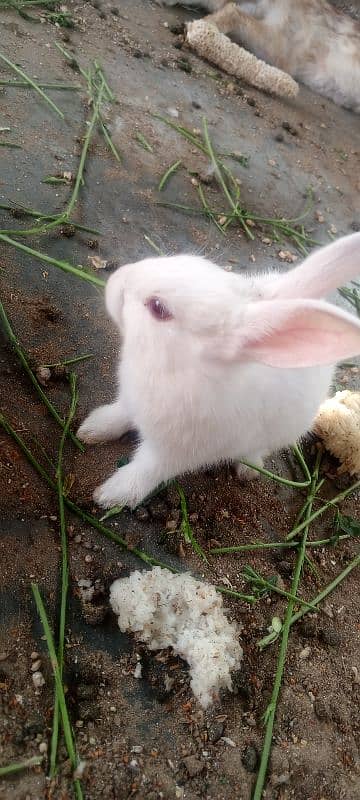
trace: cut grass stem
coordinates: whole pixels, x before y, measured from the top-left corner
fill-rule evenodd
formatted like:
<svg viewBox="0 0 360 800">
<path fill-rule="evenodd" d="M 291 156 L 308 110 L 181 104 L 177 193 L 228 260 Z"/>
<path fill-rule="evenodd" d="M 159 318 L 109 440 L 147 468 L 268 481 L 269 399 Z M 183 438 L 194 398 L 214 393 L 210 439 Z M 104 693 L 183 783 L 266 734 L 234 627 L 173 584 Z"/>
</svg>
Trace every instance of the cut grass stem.
<svg viewBox="0 0 360 800">
<path fill-rule="evenodd" d="M 285 542 L 274 542 L 270 543 L 264 542 L 256 542 L 244 545 L 225 547 L 213 548 L 209 550 L 211 555 L 217 555 L 241 552 L 250 552 L 258 550 L 277 549 L 291 549 L 298 548 L 299 544 L 299 541 Z M 313 541 L 306 541 L 306 548 L 313 548 L 322 547 L 336 543 L 338 541 L 342 541 L 353 537 L 349 534 L 346 534 Z"/>
<path fill-rule="evenodd" d="M 27 358 L 18 341 L 13 331 L 3 305 L 0 300 L 0 318 L 2 325 L 19 360 L 24 370 L 28 376 L 37 393 L 51 415 L 62 429 L 65 430 L 66 424 L 55 407 L 49 399 L 39 383 L 28 362 Z M 82 453 L 85 449 L 79 439 L 70 430 L 69 433 L 72 441 Z"/>
<path fill-rule="evenodd" d="M 68 754 L 73 770 L 77 768 L 79 761 L 77 754 L 70 721 L 67 709 L 63 684 L 52 633 L 39 589 L 36 584 L 31 583 L 31 587 L 39 616 L 41 621 L 45 636 L 51 665 L 53 671 L 61 716 L 65 742 Z M 76 796 L 78 800 L 82 800 L 83 796 L 81 784 L 78 779 L 74 779 L 73 782 Z"/>
<path fill-rule="evenodd" d="M 309 520 L 308 519 L 309 524 L 311 523 L 325 512 L 329 508 L 337 505 L 345 499 L 353 492 L 360 488 L 360 479 L 351 486 L 337 495 L 336 497 L 328 501 L 322 506 L 314 512 L 311 513 Z M 306 526 L 307 519 L 302 522 L 298 524 L 288 535 L 286 538 L 286 541 L 290 541 L 298 535 Z"/>
<path fill-rule="evenodd" d="M 0 778 L 4 777 L 10 774 L 16 773 L 32 767 L 40 765 L 43 762 L 44 758 L 43 756 L 34 756 L 21 762 L 16 762 L 12 763 L 0 768 Z"/>
<path fill-rule="evenodd" d="M 78 399 L 78 395 L 76 387 L 76 373 L 71 373 L 69 377 L 71 399 L 70 406 L 60 441 L 56 474 L 59 514 L 61 553 L 61 590 L 59 628 L 58 637 L 58 664 L 61 681 L 63 677 L 65 635 L 67 600 L 68 596 L 69 576 L 68 550 L 64 498 L 63 475 L 62 471 L 63 453 L 65 442 L 70 430 L 70 426 L 73 420 L 76 410 Z M 55 692 L 50 757 L 50 778 L 54 777 L 56 773 L 56 767 L 59 733 L 60 703 L 57 688 L 55 686 Z"/>
<path fill-rule="evenodd" d="M 181 486 L 176 481 L 175 485 L 179 495 L 182 519 L 181 524 L 181 529 L 184 539 L 187 544 L 191 544 L 195 553 L 202 558 L 203 561 L 208 564 L 208 560 L 204 552 L 198 543 L 193 533 L 189 520 L 187 505 L 184 492 Z"/>
<path fill-rule="evenodd" d="M 64 120 L 64 114 L 58 107 L 45 93 L 37 83 L 32 79 L 21 69 L 15 64 L 8 59 L 4 54 L 0 53 L 0 59 L 17 73 L 33 90 L 37 92 L 48 105 Z"/>
<path fill-rule="evenodd" d="M 269 706 L 266 711 L 266 724 L 265 735 L 257 778 L 253 796 L 253 800 L 261 800 L 265 783 L 273 738 L 273 731 L 277 708 L 277 704 L 281 687 L 286 660 L 289 635 L 295 600 L 289 599 L 282 629 L 280 646 L 272 693 Z M 306 541 L 309 529 L 312 504 L 310 500 L 305 511 L 305 523 L 303 536 L 299 548 L 291 588 L 291 595 L 297 595 L 305 557 Z M 321 455 L 319 451 L 317 458 L 309 490 L 309 498 L 314 499 L 317 485 Z"/>
<path fill-rule="evenodd" d="M 231 223 L 235 221 L 239 222 L 249 240 L 254 240 L 255 236 L 250 227 L 251 222 L 270 229 L 272 237 L 281 243 L 282 237 L 291 240 L 302 254 L 306 256 L 308 247 L 318 245 L 317 241 L 307 234 L 301 222 L 308 215 L 310 208 L 308 203 L 302 213 L 293 219 L 265 217 L 250 211 L 243 206 L 240 201 L 240 189 L 237 181 L 232 172 L 223 162 L 223 157 L 233 157 L 234 154 L 228 153 L 217 154 L 210 138 L 206 117 L 203 121 L 203 138 L 194 134 L 186 128 L 159 114 L 152 114 L 154 118 L 158 119 L 177 132 L 210 159 L 216 178 L 229 207 L 229 211 L 218 211 L 210 208 L 203 192 L 199 194 L 202 205 L 202 209 L 193 208 L 182 204 L 170 203 L 160 203 L 160 205 L 176 208 L 183 211 L 193 213 L 203 213 L 214 222 L 223 235 Z M 225 217 L 225 222 L 220 225 L 218 221 L 221 217 Z"/>
<path fill-rule="evenodd" d="M 73 275 L 89 283 L 102 288 L 105 286 L 105 281 L 92 274 L 72 265 L 65 261 L 56 259 L 47 255 L 47 254 L 33 249 L 22 243 L 10 238 L 7 234 L 0 233 L 0 240 L 33 257 L 47 264 L 50 264 L 65 272 Z"/>
</svg>

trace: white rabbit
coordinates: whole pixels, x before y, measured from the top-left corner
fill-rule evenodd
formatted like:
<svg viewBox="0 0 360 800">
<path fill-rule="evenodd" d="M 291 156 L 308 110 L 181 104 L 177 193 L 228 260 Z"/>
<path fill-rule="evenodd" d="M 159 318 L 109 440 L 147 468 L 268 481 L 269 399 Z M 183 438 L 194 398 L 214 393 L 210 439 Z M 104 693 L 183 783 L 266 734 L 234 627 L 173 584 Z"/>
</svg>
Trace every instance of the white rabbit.
<svg viewBox="0 0 360 800">
<path fill-rule="evenodd" d="M 121 267 L 109 278 L 106 288 L 106 307 L 123 336 L 119 368 L 119 389 L 115 402 L 97 409 L 89 415 L 78 431 L 78 437 L 87 443 L 115 439 L 134 427 L 139 431 L 140 443 L 132 461 L 120 469 L 94 492 L 94 500 L 105 508 L 118 504 L 134 507 L 160 484 L 184 472 L 220 462 L 242 460 L 262 466 L 264 456 L 294 442 L 310 428 L 320 404 L 327 397 L 333 374 L 333 364 L 338 360 L 360 354 L 360 320 L 319 298 L 360 273 L 360 233 L 355 233 L 317 251 L 296 268 L 284 274 L 274 273 L 245 276 L 228 272 L 201 257 L 185 255 L 148 259 Z M 239 464 L 238 471 L 242 478 L 247 471 Z"/>
<path fill-rule="evenodd" d="M 256 0 L 249 2 L 228 3 L 224 0 L 181 0 L 181 4 L 191 7 L 200 6 L 207 11 L 216 12 L 207 18 L 214 23 L 222 33 L 227 34 L 266 62 L 285 71 L 317 92 L 350 109 L 360 113 L 360 23 L 332 6 L 325 0 Z M 162 0 L 162 5 L 176 5 L 176 0 Z"/>
</svg>

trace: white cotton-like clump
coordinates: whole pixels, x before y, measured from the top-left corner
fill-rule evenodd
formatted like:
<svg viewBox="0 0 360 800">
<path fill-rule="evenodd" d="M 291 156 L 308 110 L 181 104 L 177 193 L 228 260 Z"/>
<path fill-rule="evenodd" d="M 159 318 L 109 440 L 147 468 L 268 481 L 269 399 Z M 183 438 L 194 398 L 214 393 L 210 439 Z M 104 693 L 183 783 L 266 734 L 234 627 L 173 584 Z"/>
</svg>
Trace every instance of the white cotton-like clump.
<svg viewBox="0 0 360 800">
<path fill-rule="evenodd" d="M 322 440 L 327 450 L 333 455 L 340 460 L 339 474 L 347 472 L 351 475 L 360 475 L 360 392 L 345 390 L 336 393 L 334 397 L 328 399 L 321 405 L 313 426 L 313 430 Z"/>
<path fill-rule="evenodd" d="M 175 574 L 166 569 L 155 567 L 148 571 L 135 571 L 127 578 L 116 580 L 110 588 L 110 602 L 113 610 L 118 616 L 118 624 L 122 632 L 132 632 L 153 651 L 172 646 L 175 654 L 186 660 L 190 667 L 192 691 L 204 709 L 216 699 L 220 688 L 232 689 L 231 672 L 239 668 L 243 652 L 238 640 L 239 632 L 237 626 L 226 619 L 221 596 L 212 585 L 197 580 L 187 573 Z"/>
</svg>

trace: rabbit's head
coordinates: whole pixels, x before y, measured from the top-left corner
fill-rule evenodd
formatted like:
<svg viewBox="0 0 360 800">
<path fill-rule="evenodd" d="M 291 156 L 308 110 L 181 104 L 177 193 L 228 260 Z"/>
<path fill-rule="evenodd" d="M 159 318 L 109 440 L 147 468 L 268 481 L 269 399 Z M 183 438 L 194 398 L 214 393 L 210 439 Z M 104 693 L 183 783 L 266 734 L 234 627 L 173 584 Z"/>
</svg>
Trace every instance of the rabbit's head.
<svg viewBox="0 0 360 800">
<path fill-rule="evenodd" d="M 352 315 L 320 299 L 360 273 L 360 234 L 354 234 L 318 250 L 297 267 L 287 273 L 250 276 L 229 273 L 203 258 L 186 255 L 148 259 L 119 268 L 109 279 L 106 289 L 106 305 L 111 316 L 128 342 L 132 341 L 140 347 L 152 348 L 155 356 L 162 350 L 172 348 L 173 358 L 181 355 L 183 359 L 195 353 L 198 358 L 226 363 L 237 361 L 256 361 L 275 367 L 304 367 L 334 363 L 339 359 L 360 354 L 360 321 Z"/>
</svg>

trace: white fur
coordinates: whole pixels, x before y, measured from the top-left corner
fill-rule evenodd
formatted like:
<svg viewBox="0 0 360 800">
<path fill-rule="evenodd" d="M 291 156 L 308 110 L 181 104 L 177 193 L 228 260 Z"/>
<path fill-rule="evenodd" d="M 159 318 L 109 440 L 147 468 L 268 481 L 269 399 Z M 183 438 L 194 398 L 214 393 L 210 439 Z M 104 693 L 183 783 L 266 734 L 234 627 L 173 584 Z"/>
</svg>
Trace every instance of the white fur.
<svg viewBox="0 0 360 800">
<path fill-rule="evenodd" d="M 214 22 L 219 30 L 269 64 L 286 72 L 320 94 L 332 99 L 336 103 L 360 113 L 360 23 L 335 8 L 326 0 L 260 0 L 232 3 L 222 0 L 181 0 L 181 4 L 190 7 L 197 5 L 209 12 L 215 12 L 208 19 Z M 162 0 L 163 5 L 175 5 L 174 0 Z"/>
<path fill-rule="evenodd" d="M 160 483 L 184 472 L 220 462 L 241 460 L 261 464 L 264 456 L 295 441 L 309 429 L 321 403 L 327 397 L 336 360 L 360 354 L 360 321 L 318 298 L 360 273 L 360 234 L 353 234 L 316 252 L 286 275 L 268 274 L 245 276 L 229 273 L 202 258 L 187 255 L 149 259 L 121 267 L 110 278 L 106 287 L 106 306 L 123 337 L 118 372 L 118 394 L 115 403 L 93 411 L 80 428 L 78 435 L 83 441 L 92 442 L 116 438 L 133 426 L 139 431 L 140 444 L 132 461 L 117 471 L 94 493 L 95 502 L 104 507 L 120 504 L 134 507 Z M 152 316 L 146 303 L 150 297 L 160 297 L 174 318 L 160 321 Z"/>
</svg>

